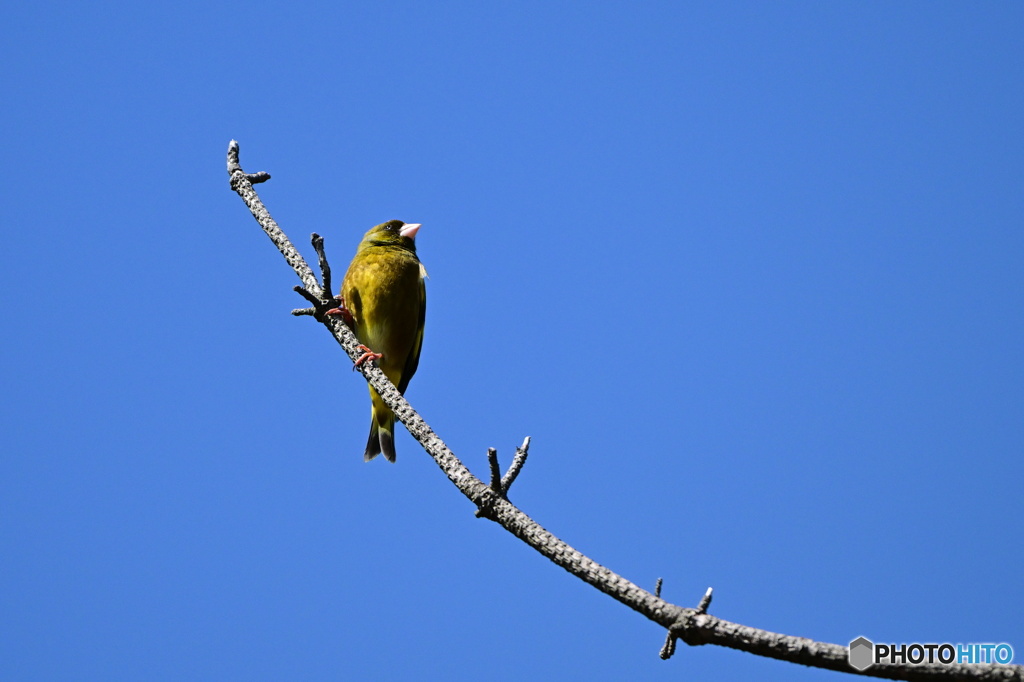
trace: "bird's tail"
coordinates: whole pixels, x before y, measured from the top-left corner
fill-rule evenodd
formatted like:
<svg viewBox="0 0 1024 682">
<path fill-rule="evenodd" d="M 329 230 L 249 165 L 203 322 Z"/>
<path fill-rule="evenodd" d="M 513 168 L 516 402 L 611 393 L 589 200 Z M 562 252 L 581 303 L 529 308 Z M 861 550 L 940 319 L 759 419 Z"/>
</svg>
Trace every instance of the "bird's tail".
<svg viewBox="0 0 1024 682">
<path fill-rule="evenodd" d="M 364 461 L 370 461 L 380 453 L 390 462 L 395 462 L 396 458 L 393 433 L 394 429 L 395 415 L 383 402 L 375 391 L 371 387 L 372 409 L 370 431 L 364 455 Z"/>
</svg>

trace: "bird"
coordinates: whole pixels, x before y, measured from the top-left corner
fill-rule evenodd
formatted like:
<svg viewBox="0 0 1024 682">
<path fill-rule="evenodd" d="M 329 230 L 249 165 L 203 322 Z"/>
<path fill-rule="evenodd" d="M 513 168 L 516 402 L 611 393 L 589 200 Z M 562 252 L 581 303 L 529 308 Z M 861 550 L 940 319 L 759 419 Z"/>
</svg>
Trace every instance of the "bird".
<svg viewBox="0 0 1024 682">
<path fill-rule="evenodd" d="M 373 359 L 403 395 L 418 367 L 424 332 L 426 305 L 425 270 L 416 253 L 415 238 L 421 225 L 391 220 L 371 228 L 362 239 L 343 279 L 339 306 L 327 313 L 341 316 L 354 332 L 364 352 L 354 366 Z M 370 461 L 380 453 L 390 462 L 395 462 L 394 429 L 395 415 L 371 385 L 371 424 L 363 461 Z"/>
</svg>

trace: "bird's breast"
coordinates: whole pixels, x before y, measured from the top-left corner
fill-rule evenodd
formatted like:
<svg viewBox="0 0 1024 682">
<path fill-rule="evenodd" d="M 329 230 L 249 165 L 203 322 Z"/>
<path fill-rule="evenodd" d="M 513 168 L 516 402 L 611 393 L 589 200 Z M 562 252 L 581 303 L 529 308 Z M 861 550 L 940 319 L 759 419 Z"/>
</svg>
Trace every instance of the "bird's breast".
<svg viewBox="0 0 1024 682">
<path fill-rule="evenodd" d="M 352 263 L 343 283 L 342 293 L 355 319 L 355 332 L 360 341 L 375 351 L 383 353 L 381 366 L 387 374 L 400 370 L 418 337 L 420 314 L 422 305 L 421 270 L 419 261 L 409 253 L 394 254 L 385 252 L 360 254 Z"/>
</svg>

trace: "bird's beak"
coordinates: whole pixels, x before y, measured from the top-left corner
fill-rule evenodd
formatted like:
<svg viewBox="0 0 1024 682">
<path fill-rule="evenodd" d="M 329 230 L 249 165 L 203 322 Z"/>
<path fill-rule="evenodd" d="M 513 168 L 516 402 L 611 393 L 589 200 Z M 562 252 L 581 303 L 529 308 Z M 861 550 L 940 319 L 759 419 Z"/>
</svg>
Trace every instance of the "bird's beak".
<svg viewBox="0 0 1024 682">
<path fill-rule="evenodd" d="M 406 224 L 400 229 L 399 233 L 401 236 L 410 238 L 414 240 L 417 233 L 421 226 L 421 224 Z"/>
</svg>

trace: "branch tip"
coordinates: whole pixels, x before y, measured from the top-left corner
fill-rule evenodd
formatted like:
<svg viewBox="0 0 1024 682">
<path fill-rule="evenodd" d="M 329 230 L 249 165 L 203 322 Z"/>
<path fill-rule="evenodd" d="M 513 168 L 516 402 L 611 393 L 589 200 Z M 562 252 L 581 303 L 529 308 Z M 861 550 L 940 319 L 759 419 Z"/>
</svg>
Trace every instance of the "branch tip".
<svg viewBox="0 0 1024 682">
<path fill-rule="evenodd" d="M 321 271 L 323 292 L 325 296 L 329 298 L 332 293 L 332 284 L 331 269 L 328 262 L 324 247 L 324 238 L 317 233 L 313 232 L 311 236 L 311 243 L 318 256 L 318 264 Z"/>
<path fill-rule="evenodd" d="M 501 481 L 501 495 L 506 496 L 509 489 L 518 476 L 526 461 L 531 438 L 528 435 L 524 440 L 522 445 L 517 449 L 510 467 Z"/>
<path fill-rule="evenodd" d="M 656 597 L 660 598 L 663 582 L 663 578 L 659 577 L 657 580 L 655 588 L 655 593 L 654 593 Z"/>
<path fill-rule="evenodd" d="M 698 604 L 696 611 L 699 614 L 706 614 L 707 610 L 711 603 L 713 594 L 713 588 L 709 587 Z"/>
<path fill-rule="evenodd" d="M 227 168 L 231 181 L 232 189 L 237 191 L 237 182 L 243 177 L 248 180 L 250 184 L 258 184 L 266 181 L 270 179 L 270 174 L 266 172 L 260 172 L 253 174 L 248 174 L 243 171 L 240 165 L 239 158 L 239 145 L 237 141 L 231 140 L 229 144 L 227 163 Z"/>
<path fill-rule="evenodd" d="M 315 307 L 321 304 L 322 302 L 319 298 L 304 287 L 300 285 L 295 285 L 292 290 L 298 293 Z"/>
<path fill-rule="evenodd" d="M 666 639 L 659 653 L 659 657 L 663 660 L 668 660 L 675 653 L 676 645 L 676 636 L 670 631 L 666 634 Z"/>
<path fill-rule="evenodd" d="M 491 477 L 490 485 L 493 491 L 500 496 L 504 496 L 502 481 L 497 455 L 497 450 L 493 447 L 487 449 L 487 455 Z"/>
</svg>

